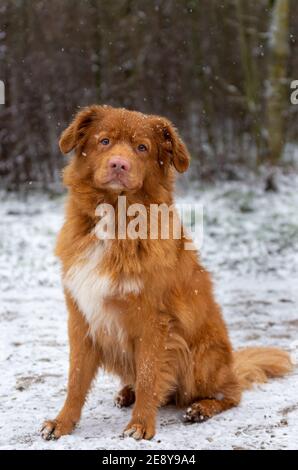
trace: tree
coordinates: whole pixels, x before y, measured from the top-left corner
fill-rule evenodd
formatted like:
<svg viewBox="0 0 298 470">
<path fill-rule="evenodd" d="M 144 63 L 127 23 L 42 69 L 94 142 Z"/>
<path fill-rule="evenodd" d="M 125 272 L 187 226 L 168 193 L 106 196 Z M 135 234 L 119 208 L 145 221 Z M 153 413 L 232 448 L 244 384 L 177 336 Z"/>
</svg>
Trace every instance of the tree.
<svg viewBox="0 0 298 470">
<path fill-rule="evenodd" d="M 290 50 L 289 45 L 289 0 L 273 0 L 271 26 L 269 40 L 270 51 L 269 74 L 269 89 L 267 95 L 267 115 L 269 162 L 274 165 L 280 160 L 285 143 L 285 133 L 286 113 L 288 106 L 287 90 L 288 86 L 287 68 Z"/>
</svg>

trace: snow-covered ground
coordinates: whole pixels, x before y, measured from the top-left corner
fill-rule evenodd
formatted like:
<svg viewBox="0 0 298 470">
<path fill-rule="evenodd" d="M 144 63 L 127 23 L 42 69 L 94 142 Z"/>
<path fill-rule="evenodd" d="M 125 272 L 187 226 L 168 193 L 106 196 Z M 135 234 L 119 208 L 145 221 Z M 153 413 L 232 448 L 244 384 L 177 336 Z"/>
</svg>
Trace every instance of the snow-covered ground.
<svg viewBox="0 0 298 470">
<path fill-rule="evenodd" d="M 65 308 L 59 274 L 59 265 L 53 254 L 55 238 L 63 219 L 63 197 L 53 198 L 35 194 L 21 200 L 15 196 L 2 194 L 0 201 L 0 387 L 0 448 L 7 449 L 275 449 L 298 448 L 298 377 L 296 372 L 289 376 L 258 387 L 245 393 L 240 406 L 201 424 L 186 425 L 181 422 L 182 412 L 170 407 L 160 410 L 156 437 L 150 442 L 137 442 L 129 438 L 122 438 L 121 433 L 130 418 L 131 409 L 119 410 L 113 406 L 113 397 L 118 387 L 118 380 L 101 372 L 90 394 L 80 423 L 73 434 L 57 441 L 44 442 L 38 434 L 43 419 L 55 417 L 64 400 L 67 375 L 68 355 Z M 210 188 L 199 188 L 191 193 L 177 195 L 180 201 L 198 201 L 204 204 L 204 240 L 202 248 L 202 257 L 206 266 L 213 272 L 217 297 L 222 306 L 235 348 L 248 345 L 277 345 L 297 353 L 298 347 L 297 327 L 298 321 L 298 176 L 279 175 L 279 193 L 264 193 L 259 183 L 252 181 L 245 183 L 218 183 Z"/>
</svg>

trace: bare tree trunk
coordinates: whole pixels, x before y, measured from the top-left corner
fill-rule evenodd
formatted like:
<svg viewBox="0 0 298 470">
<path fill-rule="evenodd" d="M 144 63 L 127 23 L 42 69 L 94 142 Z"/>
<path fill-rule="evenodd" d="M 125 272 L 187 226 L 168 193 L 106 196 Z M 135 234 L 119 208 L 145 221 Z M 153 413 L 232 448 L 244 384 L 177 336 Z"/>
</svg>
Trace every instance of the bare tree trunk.
<svg viewBox="0 0 298 470">
<path fill-rule="evenodd" d="M 281 157 L 285 142 L 285 116 L 287 108 L 287 97 L 286 93 L 287 87 L 287 66 L 289 55 L 289 44 L 288 40 L 289 34 L 289 0 L 275 0 L 273 4 L 270 37 L 270 50 L 271 52 L 269 70 L 269 88 L 267 106 L 268 138 L 269 161 L 272 165 L 276 164 Z"/>
<path fill-rule="evenodd" d="M 247 110 L 252 119 L 252 130 L 257 152 L 257 162 L 260 162 L 263 151 L 263 147 L 262 130 L 260 122 L 259 84 L 255 60 L 252 54 L 253 44 L 251 44 L 251 39 L 249 34 L 248 34 L 244 19 L 245 15 L 243 0 L 236 0 L 236 9 L 238 22 L 239 40 L 241 59 L 244 74 L 245 96 Z"/>
<path fill-rule="evenodd" d="M 93 65 L 94 73 L 95 77 L 96 99 L 99 104 L 101 101 L 101 61 L 101 51 L 102 47 L 101 40 L 101 33 L 100 26 L 101 28 L 100 6 L 100 2 L 97 0 L 92 0 L 91 4 L 94 17 L 94 26 L 93 24 L 94 35 L 93 42 L 94 40 Z"/>
</svg>

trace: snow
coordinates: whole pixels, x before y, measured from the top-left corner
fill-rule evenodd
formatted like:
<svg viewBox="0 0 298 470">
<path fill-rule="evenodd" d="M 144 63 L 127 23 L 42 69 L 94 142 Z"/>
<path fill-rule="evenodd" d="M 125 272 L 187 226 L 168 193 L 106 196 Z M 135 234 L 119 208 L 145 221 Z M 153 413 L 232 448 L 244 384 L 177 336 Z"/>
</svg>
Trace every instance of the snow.
<svg viewBox="0 0 298 470">
<path fill-rule="evenodd" d="M 0 310 L 1 329 L 0 334 L 0 449 L 279 449 L 298 448 L 298 418 L 297 371 L 287 377 L 272 381 L 245 393 L 240 406 L 203 423 L 188 425 L 181 423 L 184 411 L 168 407 L 160 409 L 156 436 L 149 442 L 120 437 L 130 418 L 131 409 L 119 409 L 113 405 L 113 398 L 119 387 L 118 379 L 101 372 L 88 398 L 80 423 L 73 434 L 56 441 L 45 442 L 40 438 L 39 430 L 44 419 L 55 417 L 63 403 L 67 378 L 68 354 L 66 323 L 67 319 L 59 273 L 59 265 L 53 254 L 55 237 L 63 220 L 63 197 L 50 197 L 36 193 L 21 199 L 12 194 L 0 194 L 0 283 L 1 287 Z M 234 183 L 218 183 L 211 187 L 202 187 L 177 196 L 178 202 L 201 202 L 204 207 L 204 239 L 201 251 L 205 266 L 213 272 L 217 298 L 222 307 L 235 348 L 250 345 L 275 345 L 288 349 L 298 356 L 297 326 L 298 276 L 298 176 L 282 174 L 278 177 L 279 193 L 264 193 L 260 182 Z"/>
</svg>

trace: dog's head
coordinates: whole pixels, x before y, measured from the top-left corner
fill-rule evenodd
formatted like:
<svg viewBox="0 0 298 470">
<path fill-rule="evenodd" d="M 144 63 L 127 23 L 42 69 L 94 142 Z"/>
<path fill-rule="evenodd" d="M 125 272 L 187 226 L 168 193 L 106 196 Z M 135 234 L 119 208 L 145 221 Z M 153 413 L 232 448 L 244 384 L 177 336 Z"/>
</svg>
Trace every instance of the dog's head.
<svg viewBox="0 0 298 470">
<path fill-rule="evenodd" d="M 73 162 L 76 174 L 95 189 L 118 194 L 133 192 L 143 189 L 144 191 L 173 178 L 173 167 L 180 173 L 186 171 L 189 165 L 190 157 L 185 145 L 182 141 L 174 127 L 167 119 L 152 115 L 146 115 L 141 113 L 120 108 L 94 105 L 86 108 L 79 112 L 66 130 L 62 133 L 59 144 L 61 151 L 66 154 L 75 149 L 75 156 Z"/>
</svg>

